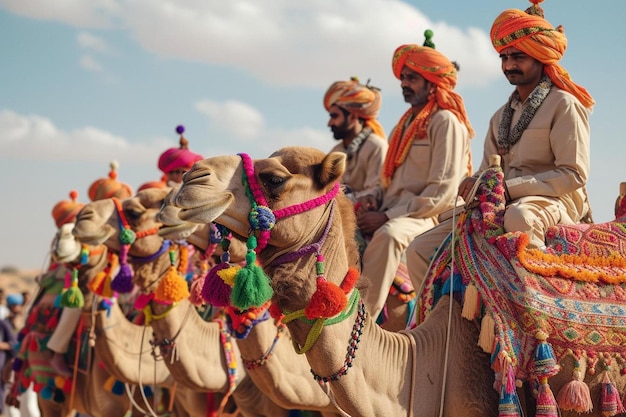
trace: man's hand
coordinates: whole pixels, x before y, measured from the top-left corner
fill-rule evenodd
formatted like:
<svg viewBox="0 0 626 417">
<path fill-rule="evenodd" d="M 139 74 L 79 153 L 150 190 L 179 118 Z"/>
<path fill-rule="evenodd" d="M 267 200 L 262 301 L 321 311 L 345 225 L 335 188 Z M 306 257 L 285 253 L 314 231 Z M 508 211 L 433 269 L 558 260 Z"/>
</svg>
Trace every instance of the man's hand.
<svg viewBox="0 0 626 417">
<path fill-rule="evenodd" d="M 368 212 L 357 213 L 357 224 L 359 228 L 364 235 L 370 235 L 372 234 L 385 223 L 389 220 L 386 214 L 381 212 L 373 211 L 366 211 Z"/>
<path fill-rule="evenodd" d="M 357 207 L 356 211 L 357 215 L 362 214 L 366 212 L 378 210 L 378 204 L 377 200 L 374 196 L 370 195 L 366 195 L 359 198 L 356 205 Z"/>
<path fill-rule="evenodd" d="M 464 200 L 467 204 L 469 202 L 468 198 L 470 197 L 469 195 L 477 179 L 474 177 L 468 177 L 464 178 L 459 186 L 458 193 Z"/>
</svg>

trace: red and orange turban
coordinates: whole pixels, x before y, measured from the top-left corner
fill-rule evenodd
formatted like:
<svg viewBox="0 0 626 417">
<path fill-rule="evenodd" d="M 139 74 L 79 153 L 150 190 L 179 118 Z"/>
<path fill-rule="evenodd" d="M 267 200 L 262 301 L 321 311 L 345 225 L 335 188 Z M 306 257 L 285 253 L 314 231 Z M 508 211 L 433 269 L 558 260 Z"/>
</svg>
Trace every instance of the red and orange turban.
<svg viewBox="0 0 626 417">
<path fill-rule="evenodd" d="M 345 110 L 353 114 L 360 119 L 365 120 L 365 126 L 371 128 L 372 132 L 384 138 L 386 137 L 382 126 L 377 119 L 381 105 L 382 97 L 379 89 L 372 86 L 360 84 L 358 78 L 354 77 L 347 81 L 338 81 L 332 84 L 324 95 L 324 107 L 329 112 L 331 105 L 336 105 Z"/>
<path fill-rule="evenodd" d="M 567 40 L 564 34 L 562 26 L 555 28 L 544 18 L 543 11 L 539 5 L 544 0 L 531 0 L 532 6 L 525 11 L 514 9 L 505 10 L 495 19 L 490 32 L 491 41 L 496 51 L 500 52 L 508 47 L 516 48 L 544 64 L 544 72 L 556 86 L 574 95 L 587 108 L 593 108 L 594 100 L 586 90 L 572 81 L 567 71 L 558 63 L 562 58 L 567 47 Z"/>
<path fill-rule="evenodd" d="M 183 136 L 184 130 L 185 132 L 184 126 L 180 125 L 176 127 L 176 131 L 180 136 L 179 144 L 180 144 L 179 148 L 171 148 L 167 150 L 159 157 L 158 168 L 165 174 L 177 169 L 181 169 L 187 171 L 198 161 L 203 159 L 202 156 L 193 152 L 188 149 L 188 140 Z"/>
<path fill-rule="evenodd" d="M 102 178 L 93 182 L 88 191 L 89 198 L 93 201 L 101 200 L 115 197 L 121 199 L 129 198 L 133 195 L 133 191 L 130 186 L 117 180 L 117 173 L 118 163 L 114 160 L 110 165 L 111 170 L 110 171 L 107 178 Z"/>
<path fill-rule="evenodd" d="M 457 68 L 449 59 L 432 47 L 413 44 L 399 46 L 394 53 L 392 60 L 392 69 L 395 76 L 399 79 L 402 70 L 405 66 L 416 72 L 433 84 L 437 86 L 433 99 L 439 108 L 449 110 L 454 113 L 457 117 L 467 128 L 470 133 L 470 137 L 474 137 L 474 132 L 466 112 L 462 97 L 452 90 L 455 88 L 457 80 Z M 427 41 L 432 37 L 432 32 L 428 30 L 425 33 Z M 425 137 L 425 128 L 418 137 Z"/>
<path fill-rule="evenodd" d="M 457 81 L 457 67 L 446 57 L 434 49 L 434 44 L 431 40 L 433 34 L 431 30 L 426 30 L 424 34 L 426 39 L 423 46 L 412 44 L 402 45 L 395 50 L 392 59 L 392 69 L 395 76 L 399 79 L 403 68 L 407 67 L 416 72 L 436 87 L 428 97 L 428 102 L 415 118 L 412 109 L 407 110 L 398 123 L 389 140 L 389 148 L 384 163 L 382 173 L 382 180 L 383 186 L 387 186 L 390 182 L 396 169 L 404 162 L 414 140 L 426 138 L 431 115 L 439 108 L 451 111 L 467 129 L 471 139 L 474 135 L 474 131 L 469 120 L 462 97 L 453 90 Z M 400 128 L 409 122 L 410 118 L 413 118 L 408 129 Z M 471 173 L 471 163 L 467 170 Z"/>
<path fill-rule="evenodd" d="M 71 190 L 69 194 L 70 200 L 63 200 L 59 202 L 53 207 L 52 212 L 52 216 L 54 220 L 57 227 L 58 228 L 65 224 L 75 222 L 76 217 L 79 212 L 84 206 L 84 204 L 77 202 L 78 192 L 75 190 Z"/>
</svg>

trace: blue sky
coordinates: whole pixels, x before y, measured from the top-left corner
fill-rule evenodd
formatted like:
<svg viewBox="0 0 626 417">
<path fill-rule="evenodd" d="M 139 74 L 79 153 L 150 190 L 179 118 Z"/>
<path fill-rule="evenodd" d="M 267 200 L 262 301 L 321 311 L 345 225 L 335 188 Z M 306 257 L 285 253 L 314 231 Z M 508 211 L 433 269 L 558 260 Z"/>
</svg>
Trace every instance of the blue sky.
<svg viewBox="0 0 626 417">
<path fill-rule="evenodd" d="M 119 161 L 119 179 L 136 188 L 144 182 L 160 178 L 156 163 L 159 153 L 178 144 L 175 126 L 184 124 L 191 149 L 206 157 L 243 152 L 260 158 L 285 145 L 306 145 L 328 150 L 334 145 L 321 99 L 327 87 L 334 81 L 355 76 L 382 88 L 383 102 L 379 118 L 388 134 L 407 107 L 391 69 L 391 53 L 402 43 L 422 43 L 424 29 L 433 29 L 436 48 L 461 65 L 457 89 L 463 96 L 477 135 L 473 141 L 474 163 L 478 165 L 487 124 L 493 112 L 506 101 L 513 89 L 501 75 L 498 57 L 487 37 L 494 18 L 505 8 L 525 9 L 531 3 L 521 0 L 442 1 L 438 0 L 247 0 L 58 0 L 0 0 L 0 186 L 3 196 L 0 212 L 4 227 L 0 245 L 0 267 L 40 268 L 46 265 L 48 250 L 55 228 L 50 209 L 76 188 L 81 202 L 88 202 L 87 190 L 92 181 L 107 175 L 111 160 Z M 622 79 L 626 61 L 620 45 L 626 34 L 623 22 L 626 2 L 615 0 L 595 2 L 572 0 L 547 0 L 542 3 L 547 19 L 554 25 L 563 25 L 569 44 L 562 63 L 574 81 L 586 87 L 597 103 L 591 116 L 592 167 L 588 187 L 596 222 L 611 221 L 620 181 L 626 181 L 622 152 L 625 85 Z"/>
</svg>

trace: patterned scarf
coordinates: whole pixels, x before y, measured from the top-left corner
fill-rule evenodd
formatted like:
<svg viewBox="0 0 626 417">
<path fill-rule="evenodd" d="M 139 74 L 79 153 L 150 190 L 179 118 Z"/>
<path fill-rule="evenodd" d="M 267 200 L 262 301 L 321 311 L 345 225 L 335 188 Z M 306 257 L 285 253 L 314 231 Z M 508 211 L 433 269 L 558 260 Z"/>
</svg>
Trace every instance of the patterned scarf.
<svg viewBox="0 0 626 417">
<path fill-rule="evenodd" d="M 516 125 L 511 129 L 512 118 L 514 111 L 511 104 L 515 100 L 521 100 L 517 90 L 514 91 L 505 107 L 498 131 L 498 137 L 497 141 L 499 154 L 504 155 L 508 153 L 511 147 L 517 143 L 533 118 L 536 112 L 548 95 L 553 84 L 551 80 L 545 74 L 531 93 L 527 103 Z"/>
</svg>

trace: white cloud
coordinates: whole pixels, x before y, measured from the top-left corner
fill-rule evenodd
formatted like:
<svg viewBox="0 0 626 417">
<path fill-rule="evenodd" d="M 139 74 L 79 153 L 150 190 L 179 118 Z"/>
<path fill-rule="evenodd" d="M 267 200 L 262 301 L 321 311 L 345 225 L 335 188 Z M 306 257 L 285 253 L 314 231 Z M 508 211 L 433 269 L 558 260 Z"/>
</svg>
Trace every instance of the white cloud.
<svg viewBox="0 0 626 417">
<path fill-rule="evenodd" d="M 53 1 L 45 0 L 30 0 L 26 1 L 18 0 L 0 0 L 0 5 L 5 8 L 19 15 L 44 20 L 50 20 L 64 23 L 83 28 L 105 28 L 113 26 L 113 18 L 121 12 L 120 6 L 117 0 L 92 0 L 88 1 L 80 0 L 57 0 Z"/>
<path fill-rule="evenodd" d="M 264 119 L 262 115 L 259 111 L 248 104 L 233 100 L 231 100 L 220 103 L 208 99 L 197 102 L 195 107 L 201 113 L 209 117 L 210 127 L 240 139 L 252 139 L 259 135 L 264 126 Z"/>
<path fill-rule="evenodd" d="M 94 51 L 100 53 L 106 53 L 110 51 L 110 47 L 105 40 L 88 32 L 80 32 L 77 36 L 77 43 L 82 47 L 86 49 Z"/>
<path fill-rule="evenodd" d="M 0 153 L 4 157 L 25 160 L 75 161 L 77 160 L 98 162 L 116 159 L 122 161 L 131 161 L 135 163 L 145 163 L 154 164 L 158 157 L 159 150 L 165 149 L 170 141 L 163 139 L 155 139 L 150 143 L 139 144 L 130 142 L 125 138 L 104 130 L 88 126 L 70 131 L 64 131 L 57 128 L 49 119 L 35 115 L 21 115 L 6 109 L 0 111 Z"/>
<path fill-rule="evenodd" d="M 102 66 L 93 56 L 89 55 L 83 55 L 80 59 L 79 63 L 81 67 L 87 70 L 95 72 L 100 72 L 104 71 Z"/>
<path fill-rule="evenodd" d="M 397 0 L 370 0 L 365 8 L 361 0 L 255 0 L 204 1 L 200 0 L 137 0 L 118 4 L 113 0 L 82 1 L 78 0 L 63 0 L 51 2 L 43 0 L 18 1 L 0 0 L 0 4 L 17 13 L 43 19 L 58 20 L 80 27 L 96 27 L 111 26 L 113 21 L 128 32 L 143 48 L 161 57 L 204 62 L 208 64 L 239 68 L 271 85 L 325 88 L 329 79 L 343 79 L 355 75 L 385 90 L 398 87 L 388 73 L 392 55 L 397 46 L 407 43 L 421 43 L 423 30 L 429 28 L 434 31 L 437 49 L 460 63 L 462 70 L 459 76 L 463 86 L 474 85 L 481 86 L 501 76 L 498 63 L 486 32 L 479 29 L 462 30 L 442 22 L 433 22 L 417 8 Z"/>
</svg>

